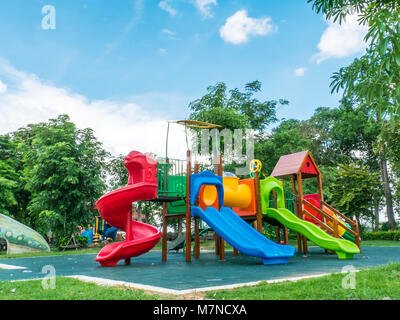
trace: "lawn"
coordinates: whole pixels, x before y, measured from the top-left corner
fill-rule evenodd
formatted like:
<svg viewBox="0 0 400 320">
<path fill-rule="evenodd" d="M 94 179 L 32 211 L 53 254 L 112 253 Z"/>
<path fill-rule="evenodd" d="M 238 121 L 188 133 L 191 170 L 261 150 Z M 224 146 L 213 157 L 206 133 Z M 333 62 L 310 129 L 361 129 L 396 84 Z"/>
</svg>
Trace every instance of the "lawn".
<svg viewBox="0 0 400 320">
<path fill-rule="evenodd" d="M 42 286 L 42 280 L 35 280 L 12 282 L 0 282 L 0 300 L 146 300 L 165 299 L 166 297 L 151 294 L 147 294 L 140 290 L 133 290 L 121 287 L 106 287 L 70 278 L 57 277 L 55 283 L 55 289 L 44 289 Z"/>
<path fill-rule="evenodd" d="M 269 284 L 265 282 L 252 287 L 246 287 L 230 290 L 211 291 L 206 293 L 206 298 L 221 300 L 379 300 L 383 299 L 400 300 L 400 264 L 389 264 L 385 266 L 373 268 L 355 273 L 355 289 L 344 289 L 341 284 L 345 277 L 349 277 L 349 274 L 334 274 L 318 278 L 306 279 L 295 282 L 285 281 L 285 282 Z"/>
</svg>

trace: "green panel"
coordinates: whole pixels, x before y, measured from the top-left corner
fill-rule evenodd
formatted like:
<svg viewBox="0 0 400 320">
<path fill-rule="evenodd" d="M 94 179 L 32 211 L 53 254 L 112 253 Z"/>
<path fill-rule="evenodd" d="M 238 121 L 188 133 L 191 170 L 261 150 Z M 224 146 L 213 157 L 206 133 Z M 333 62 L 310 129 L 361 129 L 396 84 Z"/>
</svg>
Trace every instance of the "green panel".
<svg viewBox="0 0 400 320">
<path fill-rule="evenodd" d="M 157 169 L 158 194 L 159 196 L 182 197 L 186 197 L 186 176 L 182 173 L 178 172 L 178 174 L 174 175 L 169 174 L 173 172 L 177 171 L 172 169 L 176 168 L 171 164 L 158 164 Z"/>
<path fill-rule="evenodd" d="M 178 214 L 182 214 L 186 213 L 186 204 L 185 200 L 179 200 L 181 201 L 177 201 L 168 203 L 168 214 L 171 215 Z"/>
</svg>

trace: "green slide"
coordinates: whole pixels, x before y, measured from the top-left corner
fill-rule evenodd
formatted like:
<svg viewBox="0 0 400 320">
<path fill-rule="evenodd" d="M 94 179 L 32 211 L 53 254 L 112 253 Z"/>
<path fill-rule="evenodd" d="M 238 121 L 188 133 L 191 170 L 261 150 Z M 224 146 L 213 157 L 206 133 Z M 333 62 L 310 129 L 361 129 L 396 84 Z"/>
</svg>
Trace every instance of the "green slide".
<svg viewBox="0 0 400 320">
<path fill-rule="evenodd" d="M 300 233 L 320 247 L 330 250 L 335 251 L 339 259 L 351 259 L 356 254 L 360 253 L 360 251 L 356 244 L 350 241 L 336 238 L 329 235 L 317 226 L 309 222 L 299 219 L 291 212 L 285 208 L 283 193 L 282 182 L 272 177 L 270 177 L 260 182 L 260 190 L 262 213 L 268 215 L 268 216 L 277 220 L 288 228 Z M 278 209 L 269 208 L 269 195 L 273 189 L 277 194 L 277 205 Z"/>
</svg>

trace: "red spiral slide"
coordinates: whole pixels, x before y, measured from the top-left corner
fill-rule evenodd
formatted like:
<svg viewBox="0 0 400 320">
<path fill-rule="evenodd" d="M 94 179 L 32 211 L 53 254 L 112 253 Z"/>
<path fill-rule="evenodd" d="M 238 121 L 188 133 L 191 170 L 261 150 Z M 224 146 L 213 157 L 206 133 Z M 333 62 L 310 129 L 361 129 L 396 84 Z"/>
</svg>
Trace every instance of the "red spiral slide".
<svg viewBox="0 0 400 320">
<path fill-rule="evenodd" d="M 124 164 L 129 173 L 129 178 L 127 186 L 110 192 L 101 197 L 96 203 L 96 208 L 107 223 L 117 228 L 126 232 L 126 241 L 113 243 L 106 246 L 100 251 L 95 260 L 103 266 L 113 266 L 117 264 L 119 260 L 124 259 L 126 264 L 130 264 L 130 258 L 144 254 L 153 248 L 157 243 L 161 236 L 161 232 L 153 226 L 132 220 L 132 203 L 136 201 L 150 200 L 157 197 L 157 180 L 156 173 L 157 162 L 149 156 L 133 150 L 125 159 Z"/>
</svg>

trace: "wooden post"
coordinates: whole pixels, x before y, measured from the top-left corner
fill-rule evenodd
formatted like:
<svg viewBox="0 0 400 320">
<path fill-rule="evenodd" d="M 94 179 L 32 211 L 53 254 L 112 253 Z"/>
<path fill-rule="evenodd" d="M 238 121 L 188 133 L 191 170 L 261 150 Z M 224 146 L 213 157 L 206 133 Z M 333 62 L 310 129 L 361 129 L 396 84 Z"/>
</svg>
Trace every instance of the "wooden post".
<svg viewBox="0 0 400 320">
<path fill-rule="evenodd" d="M 220 245 L 220 260 L 225 260 L 225 242 L 223 238 L 221 237 L 219 237 Z M 219 161 L 218 166 L 218 176 L 223 177 L 223 173 L 222 158 L 222 154 L 219 154 L 218 161 Z M 219 204 L 219 211 L 221 207 L 221 204 Z"/>
<path fill-rule="evenodd" d="M 286 245 L 290 244 L 289 243 L 288 233 L 288 229 L 285 225 L 284 230 L 284 240 Z"/>
<path fill-rule="evenodd" d="M 254 177 L 255 199 L 256 211 L 257 231 L 259 231 L 261 234 L 262 232 L 262 219 L 261 204 L 260 191 L 259 174 L 258 172 L 254 172 Z"/>
<path fill-rule="evenodd" d="M 298 252 L 301 253 L 302 251 L 302 238 L 299 232 L 297 232 L 297 236 Z M 292 184 L 292 192 L 294 196 L 297 196 L 297 193 L 295 179 L 293 176 L 291 180 Z M 297 199 L 297 203 L 296 203 L 298 215 L 299 219 L 300 217 L 300 210 L 299 199 Z"/>
<path fill-rule="evenodd" d="M 195 217 L 195 228 L 194 239 L 195 243 L 194 250 L 194 255 L 195 259 L 199 259 L 200 255 L 200 248 L 199 229 L 199 221 L 198 217 Z M 199 164 L 196 162 L 194 165 L 194 173 L 197 174 L 199 173 Z M 200 205 L 199 204 L 199 202 L 197 199 L 196 201 L 196 206 Z"/>
<path fill-rule="evenodd" d="M 323 212 L 324 210 L 323 202 L 324 200 L 323 192 L 322 179 L 322 174 L 319 173 L 317 177 L 318 193 L 320 201 L 320 208 Z M 322 223 L 323 221 L 326 225 L 327 222 L 325 217 L 322 217 Z"/>
<path fill-rule="evenodd" d="M 303 202 L 304 198 L 302 183 L 302 176 L 301 172 L 298 172 L 297 176 L 298 192 L 298 198 L 300 210 L 299 211 L 299 218 L 303 220 L 304 204 Z M 302 238 L 303 244 L 303 248 L 304 254 L 308 254 L 307 238 L 304 235 Z"/>
<path fill-rule="evenodd" d="M 217 255 L 220 255 L 220 242 L 218 234 L 215 232 L 214 233 L 215 250 L 215 254 Z"/>
<path fill-rule="evenodd" d="M 239 254 L 238 250 L 235 248 L 234 247 L 233 252 L 234 256 L 238 256 Z"/>
<path fill-rule="evenodd" d="M 280 243 L 281 239 L 280 238 L 280 228 L 277 226 L 275 226 L 276 240 L 277 243 Z"/>
<path fill-rule="evenodd" d="M 187 160 L 186 181 L 186 253 L 186 262 L 191 262 L 191 214 L 190 195 L 190 180 L 192 167 L 191 166 L 191 152 L 189 149 L 187 152 Z"/>
<path fill-rule="evenodd" d="M 167 248 L 167 236 L 168 238 L 167 231 L 167 225 L 168 221 L 167 217 L 168 211 L 168 204 L 167 202 L 163 202 L 163 209 L 162 213 L 163 223 L 163 227 L 162 234 L 163 232 L 162 239 L 162 261 L 167 261 L 167 253 L 168 249 Z"/>
<path fill-rule="evenodd" d="M 355 240 L 355 243 L 358 247 L 360 250 L 360 254 L 361 252 L 361 247 L 360 238 L 358 222 L 355 218 L 354 223 Z"/>
</svg>

